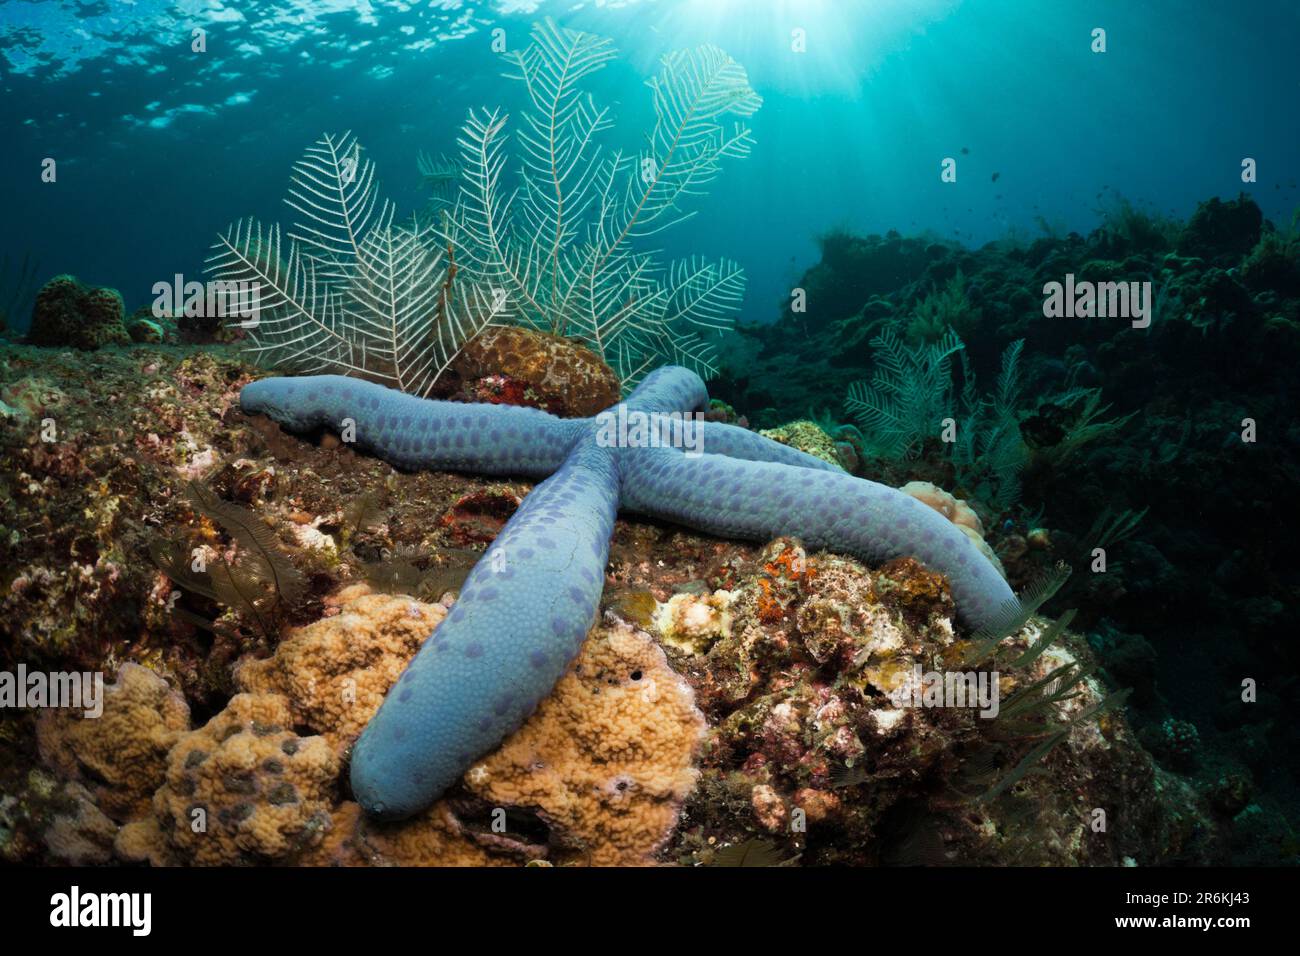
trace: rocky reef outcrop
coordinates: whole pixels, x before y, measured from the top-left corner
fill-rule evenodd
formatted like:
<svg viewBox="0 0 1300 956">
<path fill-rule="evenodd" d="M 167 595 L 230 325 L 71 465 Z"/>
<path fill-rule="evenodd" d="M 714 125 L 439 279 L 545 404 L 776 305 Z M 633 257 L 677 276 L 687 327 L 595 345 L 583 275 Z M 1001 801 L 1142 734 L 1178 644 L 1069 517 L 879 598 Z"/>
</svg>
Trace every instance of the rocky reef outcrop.
<svg viewBox="0 0 1300 956">
<path fill-rule="evenodd" d="M 0 545 L 5 551 L 0 638 L 5 664 L 100 670 L 112 677 L 102 720 L 7 709 L 0 720 L 0 851 L 9 862 L 71 861 L 122 864 L 475 865 L 1044 862 L 1078 864 L 1201 862 L 1221 857 L 1232 788 L 1215 804 L 1152 762 L 1096 671 L 1078 678 L 1077 697 L 1032 708 L 1036 728 L 981 718 L 968 708 L 914 706 L 903 691 L 917 670 L 952 669 L 966 661 L 970 640 L 955 623 L 946 580 L 910 560 L 873 568 L 784 539 L 756 548 L 645 521 L 617 521 L 600 618 L 570 671 L 524 726 L 479 762 L 429 811 L 401 824 L 379 824 L 362 816 L 346 787 L 348 748 L 410 656 L 447 611 L 467 570 L 529 489 L 528 483 L 437 473 L 403 473 L 328 440 L 300 440 L 238 412 L 237 390 L 255 374 L 219 348 L 188 352 L 143 344 L 87 356 L 19 346 L 8 353 L 0 388 L 32 395 L 29 413 L 0 423 Z M 203 591 L 167 557 L 197 554 L 236 570 L 251 549 L 256 560 L 293 568 L 297 587 L 237 603 Z M 1005 674 L 1004 701 L 1061 668 L 1077 676 L 1096 661 L 1086 641 L 1068 631 L 1032 664 Z M 1001 649 L 1020 659 L 1050 626 L 1037 618 Z M 235 534 L 231 509 L 265 527 L 270 536 Z M 934 506 L 960 512 L 957 500 L 928 488 Z M 1036 760 L 1037 733 L 1055 734 L 1067 731 Z"/>
</svg>

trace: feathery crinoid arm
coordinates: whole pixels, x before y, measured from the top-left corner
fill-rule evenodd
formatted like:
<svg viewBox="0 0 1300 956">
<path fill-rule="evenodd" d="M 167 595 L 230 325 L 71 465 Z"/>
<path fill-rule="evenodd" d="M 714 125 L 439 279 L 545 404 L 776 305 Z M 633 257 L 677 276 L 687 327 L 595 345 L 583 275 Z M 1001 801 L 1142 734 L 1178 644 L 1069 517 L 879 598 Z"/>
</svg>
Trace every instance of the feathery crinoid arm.
<svg viewBox="0 0 1300 956">
<path fill-rule="evenodd" d="M 265 227 L 252 218 L 238 220 L 216 239 L 204 265 L 228 303 L 232 294 L 241 305 L 232 316 L 228 309 L 223 315 L 248 333 L 242 349 L 263 367 L 291 369 L 307 373 L 346 370 L 354 351 L 353 338 L 343 320 L 339 292 L 319 275 L 316 260 L 303 254 L 295 241 L 282 242 L 280 226 Z"/>
<path fill-rule="evenodd" d="M 340 373 L 365 378 L 420 396 L 428 396 L 463 344 L 490 322 L 506 317 L 507 302 L 488 297 L 483 289 L 458 279 L 451 254 L 437 243 L 431 228 L 413 218 L 409 225 L 395 224 L 390 206 L 376 198 L 374 169 L 353 137 L 324 135 L 295 166 L 288 202 L 300 215 L 283 242 L 279 226 L 265 227 L 251 219 L 239 221 L 218 238 L 206 265 L 217 280 L 250 296 L 255 308 L 234 318 L 247 335 L 243 348 L 265 367 L 307 373 Z"/>
<path fill-rule="evenodd" d="M 547 308 L 537 273 L 526 253 L 529 247 L 518 239 L 514 221 L 515 194 L 503 186 L 502 177 L 506 167 L 507 115 L 499 111 L 470 110 L 457 141 L 463 178 L 459 197 L 452 212 L 443 222 L 443 238 L 447 246 L 454 250 L 458 264 L 470 274 L 474 282 L 505 293 L 523 320 L 532 325 L 543 327 Z"/>
<path fill-rule="evenodd" d="M 609 452 L 588 443 L 553 476 L 535 488 L 472 571 L 450 613 L 422 646 L 357 742 L 352 756 L 351 783 L 358 802 L 372 815 L 399 820 L 424 808 L 459 778 L 475 760 L 515 730 L 549 692 L 576 655 L 597 615 L 618 499 L 614 465 Z"/>
<path fill-rule="evenodd" d="M 771 462 L 747 461 L 707 454 L 693 459 L 673 449 L 641 450 L 637 469 L 624 472 L 621 501 L 630 509 L 723 536 L 763 541 L 782 534 L 796 536 L 811 548 L 848 553 L 874 562 L 912 555 L 948 577 L 959 614 L 975 628 L 997 621 L 1016 598 L 1004 579 L 965 534 L 938 512 L 894 488 L 844 474 Z"/>
<path fill-rule="evenodd" d="M 374 384 L 345 376 L 320 376 L 268 378 L 251 383 L 241 391 L 241 407 L 246 414 L 266 414 L 290 431 L 303 432 L 326 427 L 355 440 L 356 446 L 404 469 L 444 469 L 497 475 L 548 476 L 561 466 L 584 421 L 564 420 L 533 408 L 425 400 Z"/>
<path fill-rule="evenodd" d="M 570 271 L 566 262 L 570 248 L 584 237 L 587 213 L 596 196 L 591 187 L 600 156 L 598 135 L 611 125 L 607 108 L 599 106 L 583 83 L 613 59 L 616 51 L 610 39 L 562 27 L 548 19 L 535 25 L 530 45 L 510 57 L 517 71 L 510 76 L 524 83 L 533 108 L 524 112 L 517 138 L 522 155 L 519 209 L 523 233 L 529 237 L 530 268 L 538 276 L 540 296 L 547 306 L 545 322 L 552 332 L 563 333 L 567 318 L 562 309 Z"/>
<path fill-rule="evenodd" d="M 352 363 L 342 369 L 419 397 L 427 396 L 467 341 L 492 322 L 507 319 L 506 299 L 493 297 L 479 285 L 456 280 L 456 273 L 445 251 L 434 244 L 432 231 L 413 218 L 409 227 L 389 225 L 371 230 L 361 243 L 342 307 L 345 327 L 353 338 Z"/>
<path fill-rule="evenodd" d="M 497 111 L 471 111 L 458 141 L 465 178 L 459 203 L 447 226 L 447 240 L 463 251 L 465 263 L 482 280 L 507 292 L 526 322 L 560 335 L 567 332 L 575 272 L 573 248 L 583 239 L 596 191 L 592 187 L 601 154 L 597 136 L 610 125 L 607 109 L 598 106 L 583 82 L 604 67 L 614 56 L 613 43 L 604 37 L 558 26 L 548 18 L 533 27 L 531 42 L 520 51 L 507 55 L 515 70 L 506 76 L 524 83 L 530 104 L 522 113 L 515 138 L 520 154 L 517 185 L 509 190 L 504 183 L 507 116 Z"/>
<path fill-rule="evenodd" d="M 744 294 L 744 273 L 734 262 L 697 257 L 672 264 L 664 273 L 654 275 L 655 295 L 632 296 L 603 292 L 602 287 L 619 286 L 631 270 L 645 271 L 643 257 L 628 248 L 633 240 L 652 236 L 694 215 L 683 203 L 688 197 L 699 196 L 719 173 L 723 159 L 746 157 L 752 145 L 752 134 L 744 121 L 762 105 L 742 66 L 717 47 L 705 46 L 664 56 L 661 73 L 649 82 L 654 97 L 655 123 L 645 150 L 636 156 L 613 155 L 594 179 L 601 192 L 594 207 L 598 213 L 582 270 L 583 307 L 574 310 L 580 333 L 590 338 L 602 325 L 617 321 L 621 327 L 603 333 L 623 380 L 632 381 L 656 356 L 710 375 L 714 372 L 711 343 L 700 333 L 729 327 Z M 588 307 L 605 299 L 615 310 Z"/>
<path fill-rule="evenodd" d="M 430 202 L 428 212 L 434 214 L 443 212 L 454 206 L 459 190 L 459 184 L 462 171 L 459 161 L 440 154 L 436 157 L 422 150 L 417 155 L 417 168 L 420 174 L 423 187 L 428 191 Z"/>
<path fill-rule="evenodd" d="M 363 157 L 361 144 L 348 132 L 340 136 L 326 133 L 294 164 L 287 204 L 297 211 L 300 217 L 287 234 L 318 265 L 320 277 L 325 281 L 342 285 L 349 281 L 363 241 L 372 228 L 381 229 L 392 223 L 393 206 L 377 196 L 374 163 Z"/>
<path fill-rule="evenodd" d="M 702 193 L 725 159 L 747 155 L 752 139 L 745 121 L 761 104 L 742 67 L 718 48 L 702 47 L 665 56 L 660 74 L 651 82 L 656 117 L 644 153 L 634 154 L 603 149 L 600 134 L 610 125 L 606 108 L 599 106 L 585 87 L 614 55 L 609 40 L 546 21 L 535 26 L 530 44 L 510 58 L 530 97 L 516 134 L 521 160 L 515 185 L 506 187 L 506 117 L 498 111 L 471 112 L 459 138 L 466 183 L 445 235 L 473 273 L 491 287 L 503 289 L 524 320 L 556 334 L 581 336 L 632 386 L 649 368 L 666 360 L 710 375 L 714 370 L 708 332 L 728 326 L 744 294 L 744 273 L 734 262 L 695 257 L 663 267 L 652 250 L 636 249 L 635 243 L 689 216 L 683 200 Z"/>
<path fill-rule="evenodd" d="M 695 214 L 679 206 L 683 198 L 699 194 L 720 172 L 722 159 L 747 157 L 754 140 L 745 121 L 762 105 L 762 98 L 750 87 L 744 67 L 716 46 L 706 45 L 674 52 L 663 57 L 661 72 L 647 83 L 653 92 L 656 121 L 645 150 L 638 158 L 626 180 L 626 195 L 622 208 L 616 210 L 614 247 L 624 235 L 650 236 Z"/>
<path fill-rule="evenodd" d="M 667 310 L 661 325 L 666 343 L 658 350 L 674 363 L 695 369 L 702 376 L 712 377 L 718 371 L 714 360 L 715 344 L 701 334 L 730 329 L 743 300 L 746 283 L 745 271 L 736 263 L 727 259 L 711 260 L 698 256 L 674 262 L 670 268 L 666 300 Z"/>
</svg>

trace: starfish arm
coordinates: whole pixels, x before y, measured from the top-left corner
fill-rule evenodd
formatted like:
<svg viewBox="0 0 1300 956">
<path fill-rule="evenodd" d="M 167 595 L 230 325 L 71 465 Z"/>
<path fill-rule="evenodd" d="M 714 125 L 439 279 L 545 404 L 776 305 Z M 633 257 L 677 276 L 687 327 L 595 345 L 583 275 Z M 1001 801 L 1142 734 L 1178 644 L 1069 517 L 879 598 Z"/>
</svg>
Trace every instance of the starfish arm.
<svg viewBox="0 0 1300 956">
<path fill-rule="evenodd" d="M 348 422 L 353 424 L 356 445 L 399 467 L 410 469 L 443 469 L 490 474 L 514 474 L 541 478 L 554 472 L 564 461 L 575 438 L 586 427 L 583 420 L 564 420 L 535 409 L 503 405 L 469 404 L 416 398 L 376 384 L 345 376 L 324 375 L 268 378 L 248 384 L 241 392 L 241 408 L 248 414 L 264 413 L 290 431 L 304 432 L 327 425 L 348 439 Z"/>
<path fill-rule="evenodd" d="M 638 450 L 637 469 L 625 468 L 621 491 L 625 508 L 723 536 L 763 541 L 784 534 L 798 537 L 809 547 L 851 554 L 873 562 L 911 555 L 948 577 L 959 614 L 974 628 L 1000 620 L 1017 600 L 1001 575 L 958 528 L 937 512 L 908 495 L 884 485 L 832 471 L 815 471 L 779 463 L 748 461 L 707 454 L 694 459 L 672 449 Z"/>
<path fill-rule="evenodd" d="M 615 466 L 611 454 L 587 442 L 550 478 L 533 490 L 473 570 L 450 614 L 422 646 L 357 742 L 352 759 L 351 778 L 354 795 L 369 813 L 384 818 L 404 818 L 422 809 L 454 783 L 477 759 L 516 729 L 550 691 L 579 650 L 597 614 L 618 498 Z"/>
<path fill-rule="evenodd" d="M 703 381 L 696 373 L 679 366 L 662 366 L 649 373 L 626 399 L 627 407 L 647 412 L 675 412 L 686 413 L 706 408 L 709 401 L 707 390 Z"/>
<path fill-rule="evenodd" d="M 843 473 L 843 468 L 744 428 L 718 422 L 703 422 L 700 437 L 700 448 L 704 453 L 751 461 L 772 462 L 836 473 Z"/>
<path fill-rule="evenodd" d="M 685 436 L 703 452 L 756 461 L 770 461 L 819 470 L 842 471 L 837 466 L 743 428 L 719 422 L 699 421 L 684 432 Z M 664 414 L 676 413 L 687 414 L 708 406 L 707 388 L 697 374 L 680 366 L 664 366 L 648 374 L 626 401 L 627 409 Z M 665 436 L 673 433 L 670 425 L 660 425 Z"/>
</svg>

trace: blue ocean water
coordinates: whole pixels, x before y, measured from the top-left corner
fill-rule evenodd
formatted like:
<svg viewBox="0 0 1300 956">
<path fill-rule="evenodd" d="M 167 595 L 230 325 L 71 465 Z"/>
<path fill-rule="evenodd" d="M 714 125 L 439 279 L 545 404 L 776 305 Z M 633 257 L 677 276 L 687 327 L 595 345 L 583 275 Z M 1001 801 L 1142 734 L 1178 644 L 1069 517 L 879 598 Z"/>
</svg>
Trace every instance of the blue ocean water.
<svg viewBox="0 0 1300 956">
<path fill-rule="evenodd" d="M 522 91 L 504 78 L 494 38 L 515 49 L 540 17 L 612 37 L 621 54 L 595 81 L 596 96 L 615 110 L 611 142 L 635 148 L 652 115 L 645 80 L 667 51 L 713 42 L 741 61 L 765 103 L 752 122 L 757 145 L 750 158 L 729 164 L 708 195 L 694 202 L 697 218 L 661 237 L 667 253 L 727 255 L 745 267 L 750 282 L 740 318 L 755 323 L 776 319 L 798 275 L 817 258 L 816 236 L 828 230 L 928 232 L 970 244 L 1053 229 L 1087 231 L 1116 196 L 1183 218 L 1205 197 L 1237 195 L 1243 157 L 1257 159 L 1260 180 L 1247 188 L 1269 218 L 1287 222 L 1299 198 L 1295 174 L 1300 142 L 1293 104 L 1300 86 L 1300 7 L 1289 0 L 1266 0 L 1244 8 L 1211 0 L 1071 3 L 1018 0 L 676 0 L 582 3 L 526 0 L 411 2 L 71 2 L 0 1 L 0 181 L 6 184 L 0 253 L 121 289 L 129 310 L 149 301 L 151 286 L 178 273 L 197 277 L 213 235 L 239 216 L 288 219 L 282 202 L 291 165 L 323 132 L 355 132 L 378 167 L 383 188 L 402 211 L 424 203 L 415 162 L 419 151 L 454 153 L 458 127 L 470 107 L 518 107 Z M 957 159 L 957 183 L 940 182 L 940 162 Z M 42 182 L 42 161 L 57 160 L 57 182 Z M 1095 28 L 1106 30 L 1106 52 L 1091 50 Z M 205 30 L 205 52 L 191 50 L 195 29 Z"/>
</svg>

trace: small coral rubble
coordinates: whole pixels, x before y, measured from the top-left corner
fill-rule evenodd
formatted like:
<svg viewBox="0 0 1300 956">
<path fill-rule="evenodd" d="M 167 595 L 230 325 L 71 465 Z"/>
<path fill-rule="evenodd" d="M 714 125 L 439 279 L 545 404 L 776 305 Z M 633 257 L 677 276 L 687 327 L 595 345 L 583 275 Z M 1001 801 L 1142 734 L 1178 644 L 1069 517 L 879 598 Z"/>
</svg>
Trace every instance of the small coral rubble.
<svg viewBox="0 0 1300 956">
<path fill-rule="evenodd" d="M 300 737 L 291 730 L 293 715 L 286 699 L 276 695 L 239 694 L 203 728 L 185 734 L 168 754 L 165 781 L 153 796 L 154 817 L 125 826 L 118 839 L 119 853 L 127 859 L 147 859 L 156 865 L 187 863 L 202 865 L 245 865 L 251 863 L 290 863 L 319 841 L 328 824 L 339 768 L 337 757 L 321 736 Z"/>
</svg>

